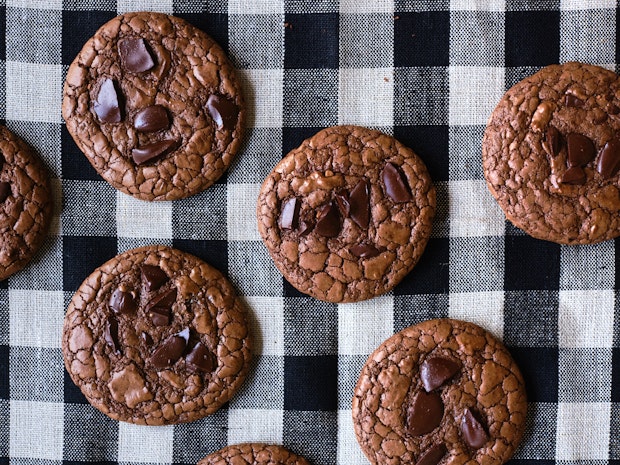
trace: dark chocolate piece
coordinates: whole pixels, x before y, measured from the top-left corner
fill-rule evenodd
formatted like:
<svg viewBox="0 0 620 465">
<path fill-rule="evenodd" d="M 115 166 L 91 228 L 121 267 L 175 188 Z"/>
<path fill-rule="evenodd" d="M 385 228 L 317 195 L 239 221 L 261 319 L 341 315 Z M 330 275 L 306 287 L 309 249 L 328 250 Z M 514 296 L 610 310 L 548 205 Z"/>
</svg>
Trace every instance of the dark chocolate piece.
<svg viewBox="0 0 620 465">
<path fill-rule="evenodd" d="M 160 105 L 153 105 L 143 109 L 135 115 L 134 122 L 134 128 L 141 132 L 156 132 L 168 128 L 170 124 L 170 120 L 166 108 Z"/>
<path fill-rule="evenodd" d="M 564 102 L 567 107 L 583 107 L 585 104 L 585 102 L 579 98 L 574 95 L 570 94 L 566 94 L 565 97 Z"/>
<path fill-rule="evenodd" d="M 145 309 L 146 312 L 155 326 L 165 326 L 170 324 L 170 318 L 172 311 L 172 305 L 176 302 L 177 292 L 176 288 L 173 288 L 153 298 L 147 305 Z"/>
<path fill-rule="evenodd" d="M 189 338 L 189 328 L 186 328 L 178 333 L 167 338 L 153 353 L 150 360 L 153 365 L 156 369 L 162 369 L 173 365 L 183 354 L 187 346 Z"/>
<path fill-rule="evenodd" d="M 186 363 L 189 368 L 194 371 L 211 372 L 213 369 L 213 358 L 207 347 L 200 342 L 198 342 L 186 357 Z"/>
<path fill-rule="evenodd" d="M 207 102 L 207 110 L 219 129 L 233 130 L 236 126 L 238 117 L 239 109 L 235 103 L 231 100 L 222 96 L 215 95 L 211 95 Z"/>
<path fill-rule="evenodd" d="M 343 190 L 336 193 L 334 197 L 337 205 L 341 214 L 343 218 L 349 217 L 351 209 L 350 201 L 349 200 L 349 196 L 345 190 Z"/>
<path fill-rule="evenodd" d="M 11 193 L 11 187 L 9 183 L 7 182 L 0 182 L 0 202 L 3 202 L 8 198 Z"/>
<path fill-rule="evenodd" d="M 296 197 L 291 197 L 282 203 L 281 212 L 279 219 L 279 225 L 281 229 L 291 230 L 296 228 L 298 224 L 300 206 L 301 204 Z"/>
<path fill-rule="evenodd" d="M 420 367 L 420 376 L 425 390 L 428 392 L 432 391 L 442 385 L 459 371 L 460 365 L 452 359 L 436 356 L 425 360 Z"/>
<path fill-rule="evenodd" d="M 446 454 L 448 452 L 447 447 L 442 443 L 433 445 L 425 451 L 423 453 L 417 461 L 415 465 L 437 465 Z"/>
<path fill-rule="evenodd" d="M 119 288 L 114 291 L 111 297 L 109 302 L 109 306 L 112 311 L 117 314 L 124 314 L 126 315 L 135 314 L 138 307 L 136 302 L 132 293 Z"/>
<path fill-rule="evenodd" d="M 168 154 L 174 148 L 177 146 L 177 140 L 166 139 L 165 140 L 154 142 L 132 150 L 132 157 L 135 163 L 138 165 L 142 164 L 148 161 L 153 161 Z"/>
<path fill-rule="evenodd" d="M 369 258 L 374 257 L 380 254 L 380 252 L 377 248 L 370 244 L 359 244 L 352 246 L 349 250 L 351 254 L 359 258 Z"/>
<path fill-rule="evenodd" d="M 568 167 L 579 166 L 584 166 L 595 158 L 596 152 L 593 142 L 587 137 L 583 135 L 575 133 L 572 133 L 567 135 L 568 161 Z"/>
<path fill-rule="evenodd" d="M 161 287 L 162 284 L 168 280 L 168 277 L 164 271 L 160 267 L 152 265 L 143 265 L 141 268 L 141 279 L 145 286 L 147 292 L 153 291 Z"/>
<path fill-rule="evenodd" d="M 103 335 L 106 342 L 112 349 L 116 353 L 120 353 L 120 345 L 118 335 L 118 323 L 114 317 L 111 314 L 104 326 L 104 331 Z"/>
<path fill-rule="evenodd" d="M 620 167 L 620 139 L 615 138 L 608 141 L 601 150 L 597 166 L 597 170 L 604 179 L 612 178 L 617 172 Z"/>
<path fill-rule="evenodd" d="M 564 174 L 560 180 L 561 183 L 566 184 L 579 185 L 583 185 L 586 181 L 586 174 L 582 167 L 577 166 L 573 166 L 568 169 Z"/>
<path fill-rule="evenodd" d="M 403 175 L 398 168 L 391 163 L 387 163 L 382 172 L 382 178 L 385 188 L 386 194 L 396 203 L 404 203 L 412 200 L 412 198 L 410 190 Z"/>
<path fill-rule="evenodd" d="M 332 201 L 330 203 L 324 206 L 317 217 L 317 222 L 314 231 L 318 234 L 325 237 L 336 237 L 339 233 L 341 228 L 339 210 L 337 206 Z"/>
<path fill-rule="evenodd" d="M 364 229 L 368 228 L 370 217 L 370 209 L 368 185 L 367 180 L 360 180 L 352 190 L 349 197 L 351 219 L 360 227 Z"/>
<path fill-rule="evenodd" d="M 461 423 L 461 432 L 466 443 L 473 449 L 478 449 L 484 445 L 489 439 L 488 434 L 481 423 L 469 409 L 465 409 Z"/>
<path fill-rule="evenodd" d="M 93 110 L 101 122 L 106 123 L 116 123 L 120 122 L 122 118 L 118 95 L 115 82 L 109 78 L 105 78 L 101 84 L 96 99 L 93 103 Z"/>
<path fill-rule="evenodd" d="M 407 410 L 407 426 L 409 433 L 416 436 L 420 436 L 429 433 L 439 426 L 443 417 L 444 409 L 443 402 L 438 393 L 427 393 L 420 390 L 416 395 Z"/>
<path fill-rule="evenodd" d="M 134 73 L 138 73 L 147 71 L 154 67 L 154 60 L 146 46 L 144 39 L 140 38 L 127 38 L 119 42 L 118 47 L 122 67 L 127 71 Z"/>
<path fill-rule="evenodd" d="M 559 131 L 553 126 L 549 126 L 546 132 L 545 137 L 544 148 L 552 157 L 556 157 L 560 152 L 562 148 L 562 137 Z"/>
</svg>

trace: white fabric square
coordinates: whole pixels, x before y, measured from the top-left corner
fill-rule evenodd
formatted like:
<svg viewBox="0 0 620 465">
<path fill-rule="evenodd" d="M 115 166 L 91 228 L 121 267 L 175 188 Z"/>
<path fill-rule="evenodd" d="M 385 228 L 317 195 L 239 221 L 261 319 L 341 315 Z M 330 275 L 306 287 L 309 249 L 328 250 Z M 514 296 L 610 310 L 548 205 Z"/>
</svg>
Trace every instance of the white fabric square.
<svg viewBox="0 0 620 465">
<path fill-rule="evenodd" d="M 62 10 L 63 6 L 63 0 L 6 0 L 6 7 L 26 8 L 46 10 Z"/>
<path fill-rule="evenodd" d="M 261 239 L 257 228 L 256 203 L 261 185 L 259 184 L 227 184 L 227 220 L 228 240 L 251 240 L 260 241 Z"/>
<path fill-rule="evenodd" d="M 283 412 L 279 410 L 253 409 L 238 409 L 230 408 L 228 412 L 228 444 L 235 444 L 249 442 L 256 442 L 281 444 L 283 437 Z"/>
<path fill-rule="evenodd" d="M 575 10 L 600 9 L 616 9 L 616 0 L 590 0 L 586 1 L 582 0 L 560 0 L 560 10 L 564 11 Z"/>
<path fill-rule="evenodd" d="M 246 296 L 244 299 L 246 300 L 250 311 L 251 318 L 255 318 L 257 327 L 253 328 L 255 352 L 262 355 L 271 355 L 284 356 L 284 299 L 280 297 Z"/>
<path fill-rule="evenodd" d="M 465 180 L 448 182 L 450 237 L 471 237 L 504 236 L 505 217 L 501 209 L 488 190 L 485 181 L 479 180 Z"/>
<path fill-rule="evenodd" d="M 459 10 L 476 11 L 505 11 L 505 0 L 451 0 L 450 5 L 450 10 L 453 11 Z"/>
<path fill-rule="evenodd" d="M 60 348 L 62 331 L 65 309 L 63 291 L 56 291 L 9 289 L 10 331 L 10 345 L 17 346 L 51 348 Z"/>
<path fill-rule="evenodd" d="M 368 465 L 368 461 L 357 442 L 353 426 L 352 415 L 352 410 L 338 410 L 338 417 L 337 460 L 337 464 L 356 465 Z"/>
<path fill-rule="evenodd" d="M 62 66 L 36 63 L 23 63 L 11 61 L 6 61 L 6 118 L 10 120 L 23 121 L 36 121 L 54 123 L 62 123 L 60 112 L 63 80 L 62 75 Z"/>
<path fill-rule="evenodd" d="M 120 14 L 128 12 L 151 11 L 172 14 L 173 12 L 173 0 L 117 0 L 117 12 Z"/>
<path fill-rule="evenodd" d="M 151 463 L 172 463 L 173 459 L 174 426 L 152 426 L 146 427 L 142 425 L 136 425 L 124 422 L 118 422 L 118 462 Z"/>
<path fill-rule="evenodd" d="M 340 13 L 381 13 L 393 13 L 395 8 L 394 5 L 394 0 L 340 0 Z"/>
<path fill-rule="evenodd" d="M 63 460 L 64 415 L 63 404 L 58 403 L 11 400 L 10 405 L 10 421 L 9 454 L 10 458 L 24 458 L 59 461 Z"/>
<path fill-rule="evenodd" d="M 574 461 L 607 460 L 609 452 L 610 420 L 611 403 L 567 403 L 559 402 L 558 407 L 556 437 L 556 461 Z"/>
<path fill-rule="evenodd" d="M 463 125 L 486 125 L 489 117 L 505 91 L 505 68 L 496 67 L 451 66 L 449 70 L 449 87 L 450 91 L 449 104 L 449 122 L 450 126 Z"/>
<path fill-rule="evenodd" d="M 451 293 L 449 297 L 449 317 L 454 319 L 468 321 L 476 324 L 484 328 L 500 340 L 503 340 L 504 322 L 504 291 L 491 291 L 489 292 L 461 293 Z"/>
<path fill-rule="evenodd" d="M 393 115 L 394 73 L 393 68 L 369 68 L 355 69 L 339 69 L 338 124 L 353 124 L 373 127 L 393 125 Z"/>
<path fill-rule="evenodd" d="M 338 355 L 367 355 L 376 349 L 378 345 L 393 334 L 393 314 L 394 298 L 389 294 L 365 301 L 354 303 L 338 304 Z"/>
<path fill-rule="evenodd" d="M 140 200 L 119 191 L 116 194 L 116 219 L 117 233 L 118 237 L 139 238 L 173 239 L 172 220 L 172 202 L 149 202 Z"/>
<path fill-rule="evenodd" d="M 284 14 L 284 0 L 254 0 L 250 1 L 244 0 L 228 0 L 228 14 Z"/>
<path fill-rule="evenodd" d="M 244 96 L 246 103 L 246 127 L 262 127 L 279 128 L 282 126 L 283 92 L 283 69 L 238 69 L 237 73 L 243 88 Z"/>
<path fill-rule="evenodd" d="M 559 348 L 607 348 L 612 347 L 613 341 L 614 313 L 614 290 L 572 290 L 559 292 L 558 320 L 559 336 Z"/>
</svg>

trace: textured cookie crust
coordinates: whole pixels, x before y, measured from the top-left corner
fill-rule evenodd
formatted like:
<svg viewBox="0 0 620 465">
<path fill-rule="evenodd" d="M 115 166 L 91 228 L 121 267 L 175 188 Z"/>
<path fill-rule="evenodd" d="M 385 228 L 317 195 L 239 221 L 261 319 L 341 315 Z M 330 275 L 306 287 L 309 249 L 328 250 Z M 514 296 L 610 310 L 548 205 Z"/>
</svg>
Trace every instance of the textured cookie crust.
<svg viewBox="0 0 620 465">
<path fill-rule="evenodd" d="M 28 145 L 4 126 L 0 126 L 0 280 L 3 280 L 20 270 L 29 262 L 40 247 L 47 233 L 52 215 L 53 205 L 48 172 L 43 163 Z"/>
<path fill-rule="evenodd" d="M 596 66 L 573 62 L 562 65 L 548 66 L 517 84 L 506 92 L 489 119 L 482 146 L 484 172 L 489 189 L 511 222 L 535 238 L 566 244 L 589 244 L 611 239 L 620 235 L 620 173 L 611 169 L 620 158 L 620 83 L 615 73 Z M 583 140 L 582 136 L 592 141 L 591 156 L 577 162 L 570 160 L 568 137 L 572 134 Z M 599 168 L 605 146 L 609 147 L 605 156 L 603 175 Z"/>
<path fill-rule="evenodd" d="M 521 439 L 525 424 L 527 404 L 523 379 L 518 368 L 505 347 L 486 331 L 471 323 L 448 319 L 438 319 L 425 322 L 405 329 L 386 340 L 371 354 L 362 370 L 355 390 L 352 407 L 354 428 L 362 449 L 372 464 L 415 464 L 430 450 L 445 445 L 445 450 L 431 463 L 452 464 L 502 464 L 510 458 Z M 432 431 L 420 435 L 412 434 L 407 422 L 407 414 L 413 400 L 425 391 L 421 367 L 425 362 L 437 357 L 442 357 L 456 362 L 459 368 L 455 374 L 432 392 L 440 395 L 444 410 L 441 421 Z M 479 418 L 488 436 L 482 447 L 472 448 L 464 438 L 461 424 L 467 408 Z"/>
<path fill-rule="evenodd" d="M 229 400 L 242 384 L 249 366 L 250 343 L 245 312 L 231 285 L 221 273 L 198 258 L 178 250 L 162 246 L 154 246 L 129 250 L 110 260 L 94 271 L 82 284 L 70 302 L 64 322 L 62 346 L 66 369 L 91 404 L 113 419 L 141 424 L 159 425 L 193 421 L 212 413 Z M 206 363 L 206 369 L 197 370 L 196 346 L 202 344 L 202 363 Z M 161 351 L 165 349 L 170 360 L 162 362 Z M 143 272 L 148 269 L 146 280 Z"/>
<path fill-rule="evenodd" d="M 119 16 L 102 26 L 85 45 L 69 68 L 65 83 L 62 113 L 68 130 L 98 173 L 116 189 L 144 200 L 173 200 L 193 195 L 207 188 L 223 174 L 239 149 L 244 112 L 240 86 L 235 77 L 234 70 L 224 52 L 208 35 L 179 18 L 153 12 L 137 12 Z M 143 40 L 154 65 L 146 71 L 132 71 L 123 65 L 118 45 L 126 40 Z M 118 96 L 117 122 L 103 122 L 94 108 L 106 99 L 99 96 L 106 79 L 112 80 Z M 172 146 L 167 149 L 162 157 L 137 164 L 132 155 L 134 150 L 162 141 L 171 141 Z M 145 130 L 136 129 L 142 110 L 153 106 L 163 107 L 163 125 Z M 227 102 L 228 115 L 224 114 L 224 124 L 218 124 L 209 110 L 209 98 L 214 95 Z M 169 123 L 165 125 L 166 113 Z"/>
<path fill-rule="evenodd" d="M 322 130 L 289 153 L 270 173 L 261 187 L 257 206 L 258 230 L 278 269 L 295 288 L 318 299 L 333 302 L 350 302 L 363 300 L 388 292 L 415 266 L 425 247 L 431 232 L 436 200 L 435 190 L 425 165 L 415 153 L 391 137 L 374 130 L 353 126 L 337 126 Z M 384 175 L 388 164 L 394 173 L 390 178 L 397 201 L 387 194 Z M 331 221 L 319 228 L 324 209 L 330 209 Z M 293 211 L 291 202 L 297 202 L 295 216 L 285 214 Z M 368 195 L 357 195 L 366 185 Z M 400 191 L 395 187 L 401 180 L 404 185 Z"/>
<path fill-rule="evenodd" d="M 307 461 L 302 457 L 297 455 L 278 445 L 272 445 L 257 443 L 245 443 L 247 444 L 231 445 L 226 447 L 207 456 L 199 461 L 197 465 L 309 465 Z"/>
</svg>

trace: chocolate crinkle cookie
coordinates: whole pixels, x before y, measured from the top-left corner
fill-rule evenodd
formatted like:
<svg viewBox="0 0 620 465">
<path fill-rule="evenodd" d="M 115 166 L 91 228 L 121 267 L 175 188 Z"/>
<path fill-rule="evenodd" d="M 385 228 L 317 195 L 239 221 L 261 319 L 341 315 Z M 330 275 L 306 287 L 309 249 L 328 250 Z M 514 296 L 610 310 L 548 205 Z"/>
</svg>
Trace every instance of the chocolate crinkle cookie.
<svg viewBox="0 0 620 465">
<path fill-rule="evenodd" d="M 483 168 L 489 189 L 511 222 L 535 238 L 566 244 L 591 244 L 620 236 L 620 81 L 614 72 L 592 65 L 572 62 L 561 65 L 548 66 L 517 84 L 507 91 L 490 117 L 483 139 Z"/>
<path fill-rule="evenodd" d="M 389 291 L 415 266 L 423 252 L 431 233 L 436 201 L 435 189 L 423 161 L 411 150 L 393 138 L 378 131 L 356 126 L 337 126 L 322 130 L 289 153 L 266 178 L 260 190 L 257 207 L 258 230 L 277 268 L 295 288 L 318 299 L 331 302 L 351 302 L 365 300 Z"/>
<path fill-rule="evenodd" d="M 30 146 L 4 126 L 0 126 L 0 280 L 4 280 L 25 267 L 42 245 L 48 231 L 53 211 L 53 201 L 48 171 L 42 161 Z"/>
<path fill-rule="evenodd" d="M 405 329 L 386 340 L 372 353 L 363 367 L 354 392 L 352 411 L 355 432 L 361 448 L 373 465 L 396 465 L 502 464 L 510 458 L 521 440 L 525 427 L 527 404 L 523 378 L 517 366 L 505 347 L 487 331 L 472 323 L 449 319 L 428 320 Z"/>
<path fill-rule="evenodd" d="M 199 461 L 197 465 L 309 465 L 306 459 L 288 450 L 282 446 L 276 445 L 257 443 L 245 443 L 237 445 L 230 445 L 207 456 Z"/>
<path fill-rule="evenodd" d="M 179 18 L 159 13 L 139 12 L 118 16 L 102 26 L 84 46 L 69 68 L 65 82 L 62 112 L 68 131 L 97 172 L 116 189 L 143 200 L 174 200 L 197 194 L 211 185 L 225 172 L 240 146 L 244 109 L 240 87 L 233 68 L 223 50 L 205 33 Z"/>
<path fill-rule="evenodd" d="M 247 373 L 250 359 L 250 336 L 248 332 L 246 313 L 232 286 L 220 272 L 196 257 L 169 247 L 151 246 L 126 251 L 97 268 L 84 282 L 70 301 L 64 323 L 62 347 L 66 368 L 72 379 L 91 404 L 113 419 L 139 424 L 160 425 L 193 421 L 215 412 L 239 389 Z"/>
</svg>

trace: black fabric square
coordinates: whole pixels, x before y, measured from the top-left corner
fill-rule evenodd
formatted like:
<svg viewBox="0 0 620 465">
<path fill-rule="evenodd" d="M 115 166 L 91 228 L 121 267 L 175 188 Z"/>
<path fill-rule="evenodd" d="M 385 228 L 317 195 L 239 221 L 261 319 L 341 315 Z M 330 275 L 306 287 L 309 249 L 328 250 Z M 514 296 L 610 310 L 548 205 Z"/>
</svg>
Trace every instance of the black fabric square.
<svg viewBox="0 0 620 465">
<path fill-rule="evenodd" d="M 290 151 L 300 146 L 304 140 L 311 137 L 324 128 L 325 127 L 283 127 L 282 144 L 282 157 L 286 156 Z"/>
<path fill-rule="evenodd" d="M 398 45 L 394 47 L 394 67 L 444 66 L 448 66 L 450 59 L 449 47 L 450 37 L 450 13 L 446 11 L 433 11 L 431 12 L 398 12 L 394 15 L 399 17 L 394 23 L 394 43 Z"/>
<path fill-rule="evenodd" d="M 447 293 L 443 294 L 409 295 L 398 296 L 397 294 L 394 298 L 394 313 L 393 318 L 394 332 L 398 332 L 408 327 L 422 322 L 428 320 L 438 318 L 447 318 L 449 315 L 449 298 Z"/>
<path fill-rule="evenodd" d="M 505 62 L 507 67 L 522 66 L 543 66 L 559 62 L 560 48 L 560 11 L 510 11 L 506 13 L 505 26 Z"/>
<path fill-rule="evenodd" d="M 301 297 L 300 299 L 288 298 L 284 299 L 284 345 L 285 355 L 299 356 L 308 355 L 313 356 L 338 354 L 338 308 L 336 304 Z"/>
<path fill-rule="evenodd" d="M 117 245 L 117 238 L 93 236 L 65 236 L 63 240 L 63 289 L 67 291 L 76 291 L 85 279 L 98 267 L 118 254 Z"/>
<path fill-rule="evenodd" d="M 205 32 L 217 42 L 224 50 L 228 51 L 228 15 L 219 13 L 177 13 L 174 15 L 184 19 L 197 28 Z"/>
<path fill-rule="evenodd" d="M 560 264 L 560 245 L 553 243 L 536 239 L 529 236 L 507 236 L 505 238 L 505 290 L 557 290 L 559 286 Z"/>
<path fill-rule="evenodd" d="M 285 29 L 285 49 L 284 68 L 289 69 L 311 69 L 324 68 L 337 69 L 339 65 L 339 40 L 338 29 L 339 19 L 338 14 L 330 13 L 317 13 L 315 14 L 285 14 L 285 22 L 289 25 Z"/>
<path fill-rule="evenodd" d="M 620 402 L 620 348 L 615 346 L 612 350 L 612 383 L 611 402 Z"/>
<path fill-rule="evenodd" d="M 449 127 L 442 125 L 421 125 L 419 126 L 398 126 L 394 127 L 394 137 L 405 145 L 409 147 L 421 158 L 428 169 L 431 177 L 434 182 L 439 181 L 447 181 L 449 178 Z"/>
<path fill-rule="evenodd" d="M 4 61 L 6 58 L 6 8 L 4 5 L 0 7 L 0 25 L 2 26 L 0 29 L 0 60 Z"/>
<path fill-rule="evenodd" d="M 89 404 L 86 398 L 82 393 L 79 387 L 77 387 L 66 370 L 64 370 L 64 404 Z"/>
<path fill-rule="evenodd" d="M 64 451 L 63 458 L 76 461 L 71 463 L 114 463 L 108 461 L 117 459 L 118 439 L 118 433 L 119 423 L 89 405 L 75 404 L 64 404 Z"/>
<path fill-rule="evenodd" d="M 1 345 L 0 348 L 0 399 L 4 399 L 9 400 L 10 398 L 9 367 L 9 354 L 10 350 L 9 346 Z"/>
<path fill-rule="evenodd" d="M 64 11 L 62 21 L 62 64 L 67 65 L 71 64 L 81 50 L 83 46 L 95 33 L 103 24 L 117 16 L 116 11 L 79 10 L 81 11 Z"/>
<path fill-rule="evenodd" d="M 394 295 L 438 294 L 447 293 L 449 290 L 449 240 L 446 238 L 430 238 L 425 250 L 418 263 L 414 268 L 394 289 Z"/>
<path fill-rule="evenodd" d="M 283 280 L 283 296 L 285 297 L 300 298 L 306 297 L 304 298 L 309 298 L 308 295 L 301 292 L 294 287 L 284 278 L 282 278 Z"/>
<path fill-rule="evenodd" d="M 527 347 L 507 347 L 519 367 L 520 370 L 523 375 L 526 388 L 528 402 L 558 402 L 558 366 L 559 352 L 557 348 Z"/>
<path fill-rule="evenodd" d="M 67 130 L 64 124 L 61 127 L 62 173 L 63 179 L 85 180 L 100 181 L 102 180 L 101 176 L 97 173 L 81 150 L 78 147 L 72 137 Z"/>
<path fill-rule="evenodd" d="M 173 247 L 196 256 L 209 264 L 221 272 L 225 276 L 227 276 L 228 268 L 228 249 L 226 241 L 212 240 L 204 240 L 200 241 L 192 240 L 183 240 L 175 239 L 173 242 Z"/>
<path fill-rule="evenodd" d="M 227 446 L 228 418 L 228 409 L 219 409 L 217 412 L 195 422 L 175 425 L 174 430 L 173 455 L 173 463 L 195 464 L 205 456 L 205 450 L 217 450 Z M 200 448 L 187 447 L 194 444 L 200 445 Z"/>
<path fill-rule="evenodd" d="M 558 346 L 558 299 L 559 295 L 558 291 L 536 290 L 538 291 L 511 291 L 505 293 L 504 310 L 504 343 L 511 346 L 533 347 Z"/>
<path fill-rule="evenodd" d="M 338 369 L 337 356 L 333 355 L 323 356 L 286 356 L 284 364 L 284 410 L 322 411 L 337 410 L 337 385 Z"/>
</svg>

